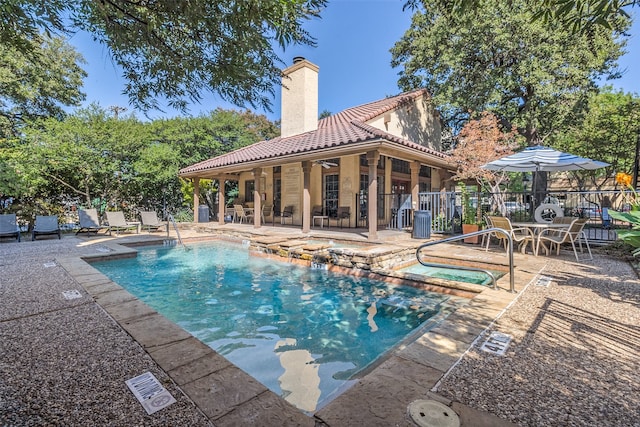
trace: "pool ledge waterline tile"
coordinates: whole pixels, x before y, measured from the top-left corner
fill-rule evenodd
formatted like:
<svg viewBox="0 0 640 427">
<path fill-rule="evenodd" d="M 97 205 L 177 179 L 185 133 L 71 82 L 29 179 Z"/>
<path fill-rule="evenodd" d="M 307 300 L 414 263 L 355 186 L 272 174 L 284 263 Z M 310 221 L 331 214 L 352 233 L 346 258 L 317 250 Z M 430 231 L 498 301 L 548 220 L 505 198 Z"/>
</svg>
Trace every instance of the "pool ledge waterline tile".
<svg viewBox="0 0 640 427">
<path fill-rule="evenodd" d="M 121 326 L 137 341 L 149 352 L 158 347 L 178 341 L 183 341 L 190 337 L 190 334 L 161 315 L 156 313 L 151 315 L 126 321 L 120 322 Z"/>
<path fill-rule="evenodd" d="M 206 345 L 194 337 L 189 337 L 186 340 L 175 342 L 149 352 L 150 354 L 159 365 L 168 372 L 179 367 L 187 364 L 206 355 L 211 352 L 211 348 Z"/>
<path fill-rule="evenodd" d="M 232 365 L 228 367 L 212 373 L 182 386 L 183 389 L 200 408 L 205 414 L 215 421 L 217 419 L 223 416 L 262 393 L 268 392 L 268 389 L 253 378 L 238 368 Z"/>
</svg>

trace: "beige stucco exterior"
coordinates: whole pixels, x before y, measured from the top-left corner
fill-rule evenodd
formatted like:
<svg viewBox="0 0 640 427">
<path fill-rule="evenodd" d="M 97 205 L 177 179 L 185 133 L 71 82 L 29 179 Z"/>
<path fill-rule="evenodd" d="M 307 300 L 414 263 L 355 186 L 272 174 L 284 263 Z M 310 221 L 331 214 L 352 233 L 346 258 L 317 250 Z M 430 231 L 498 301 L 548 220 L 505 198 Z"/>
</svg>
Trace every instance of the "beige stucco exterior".
<svg viewBox="0 0 640 427">
<path fill-rule="evenodd" d="M 441 127 L 439 114 L 434 108 L 432 101 L 429 97 L 424 96 L 419 98 L 412 104 L 387 113 L 377 117 L 367 122 L 370 125 L 399 137 L 415 142 L 437 151 L 441 151 Z"/>
<path fill-rule="evenodd" d="M 291 66 L 283 70 L 283 77 L 281 95 L 281 136 L 286 137 L 295 135 L 314 130 L 317 128 L 318 118 L 318 76 L 319 67 L 303 59 L 299 59 Z"/>
</svg>

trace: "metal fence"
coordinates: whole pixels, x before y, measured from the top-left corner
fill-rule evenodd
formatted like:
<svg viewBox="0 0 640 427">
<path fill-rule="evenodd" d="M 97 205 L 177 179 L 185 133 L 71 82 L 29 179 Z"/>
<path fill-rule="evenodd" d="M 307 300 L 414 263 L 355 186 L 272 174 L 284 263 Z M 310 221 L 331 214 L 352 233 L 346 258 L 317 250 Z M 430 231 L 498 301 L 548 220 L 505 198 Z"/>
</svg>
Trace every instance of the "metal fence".
<svg viewBox="0 0 640 427">
<path fill-rule="evenodd" d="M 608 210 L 627 211 L 631 208 L 625 198 L 630 194 L 617 191 L 566 191 L 566 192 L 549 192 L 540 203 L 535 203 L 530 193 L 517 193 L 511 192 L 499 196 L 489 193 L 470 193 L 470 201 L 472 206 L 477 209 L 477 216 L 480 221 L 485 214 L 495 214 L 507 216 L 514 221 L 532 221 L 541 220 L 535 215 L 557 215 L 589 218 L 586 228 L 590 240 L 601 241 L 613 241 L 617 239 L 616 229 L 628 228 L 630 224 L 615 220 L 608 215 Z M 462 213 L 462 199 L 460 193 L 450 192 L 430 192 L 420 193 L 416 209 L 432 211 L 432 233 L 456 233 L 460 232 L 457 226 Z M 543 209 L 538 208 L 543 204 Z"/>
<path fill-rule="evenodd" d="M 568 191 L 564 192 L 549 192 L 540 203 L 535 203 L 530 192 L 511 192 L 500 194 L 470 192 L 470 203 L 477 211 L 478 221 L 482 220 L 483 215 L 492 214 L 507 216 L 513 221 L 523 222 L 540 220 L 536 216 L 536 211 L 541 204 L 546 208 L 541 215 L 558 215 L 590 218 L 585 228 L 591 241 L 611 242 L 617 239 L 616 229 L 628 228 L 629 224 L 615 220 L 608 215 L 608 210 L 627 211 L 631 208 L 625 200 L 631 194 L 619 191 Z M 384 194 L 378 195 L 377 223 L 379 227 L 401 230 L 412 230 L 414 210 L 431 212 L 431 232 L 441 234 L 454 234 L 461 233 L 462 201 L 461 193 L 440 191 L 419 193 L 418 200 L 414 205 L 410 194 Z M 356 211 L 357 227 L 368 227 L 366 194 L 361 194 L 357 196 Z"/>
</svg>

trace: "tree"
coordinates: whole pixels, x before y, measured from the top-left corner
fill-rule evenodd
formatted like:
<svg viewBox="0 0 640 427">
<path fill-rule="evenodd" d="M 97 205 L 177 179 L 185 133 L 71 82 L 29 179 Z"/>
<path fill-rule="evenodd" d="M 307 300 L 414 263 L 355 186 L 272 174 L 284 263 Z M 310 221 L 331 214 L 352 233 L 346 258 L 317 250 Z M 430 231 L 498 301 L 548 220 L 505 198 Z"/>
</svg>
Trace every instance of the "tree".
<svg viewBox="0 0 640 427">
<path fill-rule="evenodd" d="M 490 192 L 493 196 L 493 203 L 496 209 L 505 214 L 504 198 L 499 196 L 502 194 L 501 186 L 508 178 L 508 174 L 504 172 L 491 171 L 480 167 L 489 162 L 511 154 L 519 147 L 522 139 L 515 128 L 508 131 L 502 129 L 496 116 L 488 112 L 483 112 L 479 117 L 473 119 L 466 123 L 458 135 L 457 142 L 451 154 L 451 159 L 459 166 L 453 179 L 466 181 L 475 180 L 481 188 L 488 186 Z M 482 204 L 478 203 L 478 208 Z"/>
<path fill-rule="evenodd" d="M 607 28 L 614 28 L 618 19 L 622 17 L 627 19 L 631 16 L 624 10 L 627 8 L 640 5 L 640 0 L 542 0 L 543 7 L 537 16 L 547 20 L 557 20 L 569 27 L 575 32 L 591 32 L 595 26 L 601 26 Z"/>
<path fill-rule="evenodd" d="M 166 203 L 173 212 L 179 209 L 184 203 L 182 189 L 189 184 L 176 177 L 180 168 L 258 141 L 273 137 L 279 133 L 277 128 L 262 115 L 258 116 L 250 112 L 218 109 L 206 115 L 149 122 L 141 122 L 133 116 L 116 115 L 116 109 L 110 112 L 95 104 L 60 119 L 48 118 L 29 123 L 22 129 L 22 134 L 0 145 L 0 194 L 8 194 L 20 199 L 16 206 L 24 211 L 23 216 L 29 217 L 38 209 L 46 212 L 45 206 L 68 204 L 125 210 L 134 215 L 136 209 L 158 209 Z M 202 191 L 213 209 L 213 196 L 218 189 L 211 184 L 210 192 Z"/>
<path fill-rule="evenodd" d="M 495 2 L 481 2 L 477 8 L 452 15 L 446 7 L 447 1 L 424 0 L 424 11 L 416 11 L 410 28 L 392 50 L 392 66 L 403 66 L 398 84 L 405 90 L 424 87 L 430 90 L 445 119 L 456 129 L 467 120 L 469 111 L 491 111 L 519 128 L 529 145 L 540 143 L 555 131 L 563 128 L 574 110 L 581 108 L 589 91 L 594 89 L 597 77 L 613 74 L 616 59 L 622 54 L 623 42 L 616 41 L 616 33 L 599 27 L 592 36 L 573 34 L 557 22 L 532 21 L 533 16 L 538 10 L 533 2 L 518 0 L 503 0 Z M 618 30 L 628 27 L 628 22 L 619 22 Z"/>
<path fill-rule="evenodd" d="M 541 0 L 539 10 L 533 19 L 554 20 L 560 22 L 574 32 L 591 32 L 595 26 L 601 26 L 612 29 L 619 17 L 631 18 L 624 8 L 640 5 L 640 0 Z M 474 0 L 442 0 L 453 14 L 463 13 L 470 9 L 475 9 L 480 3 Z M 407 0 L 405 8 L 416 8 L 420 4 L 420 0 Z"/>
<path fill-rule="evenodd" d="M 554 145 L 559 149 L 585 157 L 592 158 L 609 163 L 609 167 L 593 171 L 577 171 L 570 174 L 577 184 L 578 189 L 584 190 L 589 187 L 601 188 L 611 183 L 615 172 L 621 172 L 632 173 L 635 159 L 633 147 L 640 134 L 640 98 L 636 95 L 620 91 L 614 92 L 612 87 L 605 87 L 598 93 L 591 95 L 588 100 L 586 112 L 554 139 Z"/>
<path fill-rule="evenodd" d="M 10 45 L 0 44 L 0 138 L 18 134 L 21 126 L 27 121 L 47 117 L 63 118 L 64 113 L 63 106 L 78 106 L 86 97 L 80 90 L 86 73 L 82 70 L 83 58 L 68 44 L 61 39 L 35 36 L 30 52 L 26 53 Z"/>
<path fill-rule="evenodd" d="M 170 176 L 163 185 L 167 190 L 164 195 L 171 194 L 175 197 L 182 186 L 182 194 L 193 195 L 191 184 L 174 179 L 180 168 L 223 154 L 256 142 L 273 138 L 279 135 L 279 128 L 263 115 L 257 115 L 247 110 L 243 111 L 229 110 L 219 108 L 209 113 L 190 118 L 178 118 L 154 121 L 151 125 L 156 145 L 170 146 L 180 166 L 168 168 L 174 176 L 173 181 Z M 218 190 L 216 182 L 212 183 L 202 181 L 201 186 L 203 200 L 213 211 L 215 194 Z M 157 165 L 150 163 L 142 169 L 154 169 Z M 153 180 L 157 176 L 152 173 Z M 144 188 L 154 188 L 148 185 Z M 230 190 L 237 188 L 233 185 Z M 158 146 L 153 150 L 160 150 Z M 184 203 L 190 203 L 189 199 Z"/>
<path fill-rule="evenodd" d="M 51 198 L 62 200 L 71 200 L 78 199 L 83 206 L 105 203 L 117 204 L 123 201 L 131 203 L 137 199 L 137 193 L 133 185 L 136 174 L 134 165 L 140 151 L 148 142 L 150 138 L 146 135 L 144 126 L 132 116 L 121 119 L 112 118 L 102 109 L 95 104 L 62 120 L 54 118 L 42 119 L 23 129 L 23 137 L 15 141 L 11 150 L 7 151 L 21 177 L 19 191 L 11 194 L 17 197 L 29 197 L 41 200 Z"/>
<path fill-rule="evenodd" d="M 441 115 L 454 134 L 468 118 L 470 111 L 491 111 L 503 120 L 519 129 L 529 145 L 541 144 L 566 127 L 585 106 L 589 93 L 595 91 L 598 77 L 616 77 L 615 62 L 621 55 L 625 41 L 620 39 L 620 33 L 630 25 L 626 20 L 617 20 L 615 32 L 599 26 L 590 34 L 582 33 L 575 34 L 559 22 L 533 19 L 540 9 L 537 3 L 524 0 L 504 0 L 481 2 L 473 9 L 464 9 L 452 15 L 449 0 L 423 0 L 423 10 L 415 11 L 410 28 L 392 49 L 392 66 L 402 66 L 399 83 L 404 90 L 426 87 L 432 94 L 436 105 L 440 106 Z M 542 193 L 547 190 L 546 173 L 535 173 L 533 186 Z"/>
<path fill-rule="evenodd" d="M 32 51 L 32 40 L 41 30 L 62 33 L 85 30 L 110 49 L 114 61 L 122 67 L 124 76 L 128 81 L 124 90 L 133 106 L 146 110 L 159 107 L 158 98 L 164 97 L 172 107 L 185 110 L 188 102 L 199 101 L 205 92 L 215 92 L 224 99 L 239 105 L 259 106 L 269 109 L 274 89 L 280 82 L 281 61 L 274 50 L 274 44 L 283 48 L 291 44 L 315 44 L 314 40 L 303 28 L 304 21 L 318 16 L 327 0 L 287 0 L 262 2 L 193 0 L 189 1 L 163 0 L 148 2 L 104 0 L 5 0 L 0 19 L 0 42 L 26 54 Z"/>
</svg>

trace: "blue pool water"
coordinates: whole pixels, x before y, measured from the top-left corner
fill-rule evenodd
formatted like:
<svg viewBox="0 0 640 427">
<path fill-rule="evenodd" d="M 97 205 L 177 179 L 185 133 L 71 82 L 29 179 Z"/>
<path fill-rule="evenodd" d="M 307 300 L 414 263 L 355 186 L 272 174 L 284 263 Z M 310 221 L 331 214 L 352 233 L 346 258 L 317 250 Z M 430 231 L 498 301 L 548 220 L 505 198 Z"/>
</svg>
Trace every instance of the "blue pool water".
<svg viewBox="0 0 640 427">
<path fill-rule="evenodd" d="M 354 376 L 422 325 L 435 325 L 466 300 L 460 298 L 372 280 L 311 269 L 271 259 L 250 256 L 247 249 L 227 243 L 192 244 L 189 249 L 160 247 L 143 248 L 135 258 L 93 263 L 95 267 L 160 313 L 176 323 L 294 405 L 307 412 L 315 411 L 350 385 Z"/>
</svg>

